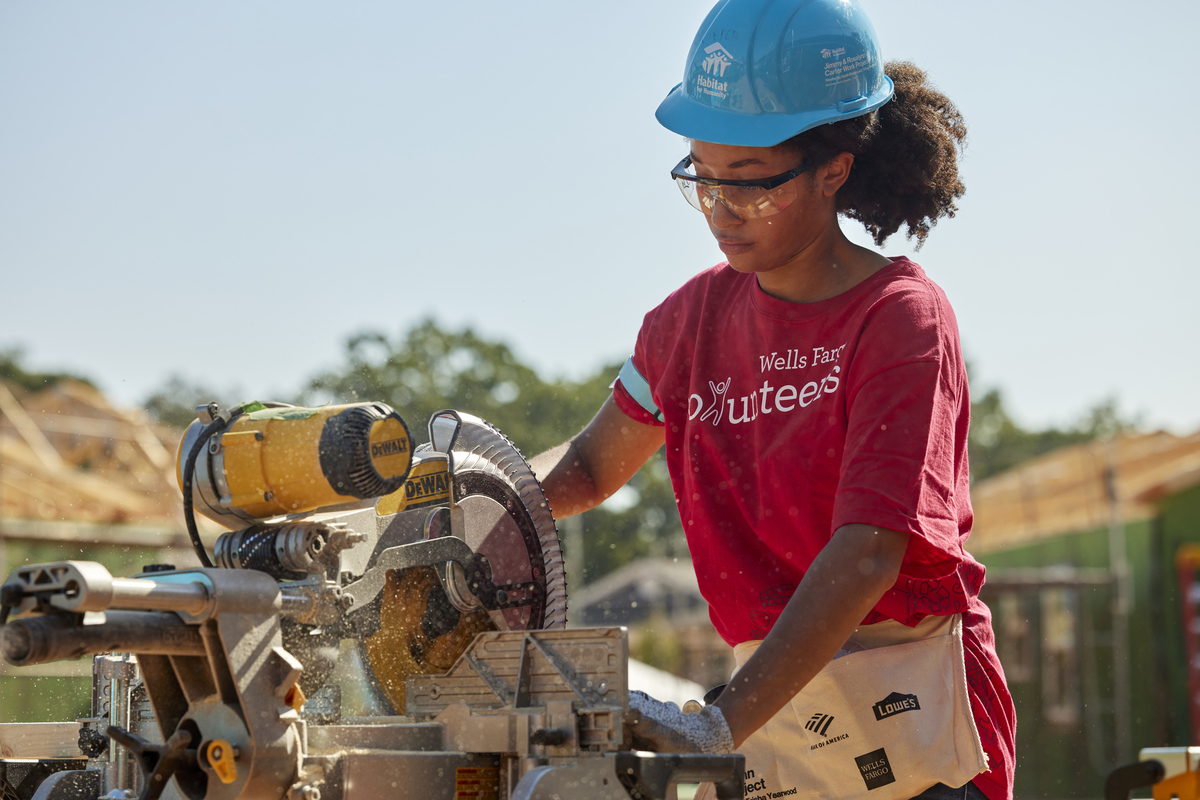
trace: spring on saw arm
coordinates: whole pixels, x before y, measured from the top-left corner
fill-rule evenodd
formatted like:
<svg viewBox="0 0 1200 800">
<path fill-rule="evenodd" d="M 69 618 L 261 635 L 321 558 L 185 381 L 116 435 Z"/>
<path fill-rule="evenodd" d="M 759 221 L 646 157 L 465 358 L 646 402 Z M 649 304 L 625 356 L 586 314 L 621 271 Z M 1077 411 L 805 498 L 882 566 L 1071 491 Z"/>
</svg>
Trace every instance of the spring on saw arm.
<svg viewBox="0 0 1200 800">
<path fill-rule="evenodd" d="M 252 569 L 264 572 L 280 580 L 298 580 L 310 573 L 321 551 L 328 542 L 330 531 L 326 525 L 320 523 L 303 522 L 288 525 L 264 527 L 259 526 L 221 535 L 216 545 L 214 554 L 218 567 L 233 569 Z"/>
</svg>

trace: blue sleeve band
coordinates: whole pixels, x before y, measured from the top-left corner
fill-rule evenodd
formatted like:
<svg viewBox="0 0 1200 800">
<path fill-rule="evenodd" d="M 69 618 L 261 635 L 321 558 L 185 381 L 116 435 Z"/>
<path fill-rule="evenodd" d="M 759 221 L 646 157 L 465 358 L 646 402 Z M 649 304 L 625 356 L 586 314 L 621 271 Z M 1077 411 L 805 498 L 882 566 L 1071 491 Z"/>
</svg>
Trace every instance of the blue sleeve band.
<svg viewBox="0 0 1200 800">
<path fill-rule="evenodd" d="M 654 401 L 648 382 L 635 367 L 631 356 L 620 370 L 618 380 L 633 399 L 657 420 L 661 421 L 663 417 L 662 413 Z"/>
</svg>

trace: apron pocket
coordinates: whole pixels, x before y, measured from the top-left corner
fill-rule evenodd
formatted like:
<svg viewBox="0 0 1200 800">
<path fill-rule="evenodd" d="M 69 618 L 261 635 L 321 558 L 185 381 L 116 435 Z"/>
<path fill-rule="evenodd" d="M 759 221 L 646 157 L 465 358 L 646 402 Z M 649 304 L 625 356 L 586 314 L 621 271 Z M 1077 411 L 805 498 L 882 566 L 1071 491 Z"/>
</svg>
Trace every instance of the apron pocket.
<svg viewBox="0 0 1200 800">
<path fill-rule="evenodd" d="M 882 800 L 906 800 L 937 783 L 960 787 L 988 768 L 972 713 L 967 692 L 960 619 L 954 618 L 949 634 L 848 653 L 831 661 L 783 710 L 745 742 L 740 750 L 747 758 L 747 800 L 769 800 L 782 797 L 848 798 L 865 796 Z M 745 643 L 734 651 L 740 667 L 756 647 Z"/>
</svg>

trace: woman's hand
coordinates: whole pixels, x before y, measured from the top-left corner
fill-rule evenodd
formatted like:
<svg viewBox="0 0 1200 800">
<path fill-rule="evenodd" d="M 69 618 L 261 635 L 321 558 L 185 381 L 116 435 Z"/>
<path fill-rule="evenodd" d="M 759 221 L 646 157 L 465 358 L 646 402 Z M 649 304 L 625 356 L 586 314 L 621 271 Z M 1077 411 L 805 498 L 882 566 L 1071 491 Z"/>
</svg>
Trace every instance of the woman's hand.
<svg viewBox="0 0 1200 800">
<path fill-rule="evenodd" d="M 685 713 L 674 703 L 660 701 L 640 691 L 630 692 L 630 708 L 624 721 L 625 730 L 632 742 L 634 748 L 659 752 L 724 754 L 733 752 L 734 745 L 730 729 L 720 710 L 714 706 L 707 706 L 695 713 Z"/>
</svg>

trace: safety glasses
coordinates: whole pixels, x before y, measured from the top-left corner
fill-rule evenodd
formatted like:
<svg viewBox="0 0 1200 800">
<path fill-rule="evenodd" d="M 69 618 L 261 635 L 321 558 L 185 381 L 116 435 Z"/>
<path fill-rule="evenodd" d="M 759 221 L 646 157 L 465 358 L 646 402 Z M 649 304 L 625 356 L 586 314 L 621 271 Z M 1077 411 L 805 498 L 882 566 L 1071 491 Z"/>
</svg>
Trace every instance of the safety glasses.
<svg viewBox="0 0 1200 800">
<path fill-rule="evenodd" d="M 805 158 L 795 169 L 767 178 L 754 180 L 729 180 L 700 177 L 688 171 L 693 162 L 689 154 L 671 171 L 671 175 L 690 204 L 698 210 L 707 215 L 712 213 L 716 203 L 720 202 L 736 217 L 742 220 L 772 216 L 779 213 L 796 200 L 797 192 L 793 179 L 813 168 L 814 164 Z"/>
</svg>

